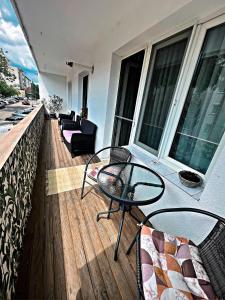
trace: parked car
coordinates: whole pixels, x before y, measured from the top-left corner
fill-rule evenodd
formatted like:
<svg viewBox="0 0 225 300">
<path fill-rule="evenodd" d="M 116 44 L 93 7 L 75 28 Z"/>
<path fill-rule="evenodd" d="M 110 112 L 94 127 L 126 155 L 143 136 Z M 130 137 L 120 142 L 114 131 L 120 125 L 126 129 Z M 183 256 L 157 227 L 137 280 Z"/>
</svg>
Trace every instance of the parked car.
<svg viewBox="0 0 225 300">
<path fill-rule="evenodd" d="M 6 104 L 2 101 L 0 101 L 0 109 L 1 109 L 5 108 Z"/>
<path fill-rule="evenodd" d="M 7 98 L 8 103 L 10 104 L 14 104 L 16 102 L 11 98 Z"/>
<path fill-rule="evenodd" d="M 26 117 L 26 113 L 24 113 L 21 111 L 16 111 L 18 112 L 14 112 L 13 111 L 12 116 L 18 116 L 23 118 Z"/>
<path fill-rule="evenodd" d="M 24 99 L 22 102 L 23 105 L 30 105 L 30 101 L 28 99 Z"/>
<path fill-rule="evenodd" d="M 23 113 L 27 114 L 31 112 L 34 108 L 32 107 L 28 108 L 25 108 L 23 111 Z"/>
<path fill-rule="evenodd" d="M 18 121 L 22 120 L 25 116 L 13 115 L 11 116 L 6 118 L 5 120 L 8 121 Z"/>
<path fill-rule="evenodd" d="M 5 105 L 7 105 L 9 104 L 8 100 L 3 100 L 1 101 L 5 103 Z"/>
<path fill-rule="evenodd" d="M 12 129 L 13 127 L 13 123 L 9 124 L 0 124 L 0 135 L 6 133 Z"/>
</svg>

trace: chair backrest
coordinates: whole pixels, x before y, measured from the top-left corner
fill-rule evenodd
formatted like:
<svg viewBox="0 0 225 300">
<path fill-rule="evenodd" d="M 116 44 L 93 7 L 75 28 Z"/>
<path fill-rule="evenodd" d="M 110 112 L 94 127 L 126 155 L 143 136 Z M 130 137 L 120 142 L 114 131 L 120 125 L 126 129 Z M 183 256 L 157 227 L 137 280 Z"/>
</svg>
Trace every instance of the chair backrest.
<svg viewBox="0 0 225 300">
<path fill-rule="evenodd" d="M 71 110 L 71 111 L 70 115 L 73 119 L 75 115 L 75 113 L 76 112 Z"/>
<path fill-rule="evenodd" d="M 219 221 L 218 221 L 213 229 L 207 237 L 198 247 L 200 255 L 209 278 L 215 292 L 219 299 L 225 299 L 225 224 Z"/>
<path fill-rule="evenodd" d="M 82 119 L 81 122 L 81 131 L 84 133 L 88 134 L 95 135 L 97 127 L 95 124 L 88 120 L 84 119 Z"/>
<path fill-rule="evenodd" d="M 125 148 L 119 147 L 112 147 L 110 150 L 110 163 L 125 162 L 130 162 L 132 156 L 130 151 Z"/>
<path fill-rule="evenodd" d="M 76 118 L 76 122 L 79 123 L 81 122 L 81 118 L 80 115 L 77 115 Z"/>
</svg>

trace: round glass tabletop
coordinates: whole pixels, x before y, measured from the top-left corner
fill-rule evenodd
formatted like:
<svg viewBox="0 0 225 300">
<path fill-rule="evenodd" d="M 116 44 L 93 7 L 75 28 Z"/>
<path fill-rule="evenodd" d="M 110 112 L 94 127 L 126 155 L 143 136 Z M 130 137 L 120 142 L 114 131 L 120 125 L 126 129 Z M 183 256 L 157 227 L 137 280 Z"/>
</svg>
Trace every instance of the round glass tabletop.
<svg viewBox="0 0 225 300">
<path fill-rule="evenodd" d="M 100 190 L 109 197 L 119 202 L 134 206 L 135 205 L 146 205 L 155 202 L 160 199 L 164 191 L 165 187 L 164 183 L 162 179 L 157 173 L 150 169 L 142 165 L 134 163 L 114 163 L 104 166 L 99 172 L 97 178 Z"/>
</svg>

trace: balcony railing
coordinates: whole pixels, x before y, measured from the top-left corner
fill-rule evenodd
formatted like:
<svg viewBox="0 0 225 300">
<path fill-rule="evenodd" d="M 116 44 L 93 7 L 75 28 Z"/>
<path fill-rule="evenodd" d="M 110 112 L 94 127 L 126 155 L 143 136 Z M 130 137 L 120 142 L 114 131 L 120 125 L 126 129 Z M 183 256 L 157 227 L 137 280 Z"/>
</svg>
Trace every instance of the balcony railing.
<svg viewBox="0 0 225 300">
<path fill-rule="evenodd" d="M 18 124 L 8 133 L 0 138 L 0 228 L 0 298 L 11 298 L 15 288 L 15 283 L 17 276 L 19 258 L 21 253 L 23 237 L 25 232 L 26 224 L 27 219 L 31 210 L 31 197 L 33 185 L 35 178 L 37 166 L 38 153 L 44 120 L 44 109 L 42 105 L 34 109 L 27 117 Z"/>
</svg>

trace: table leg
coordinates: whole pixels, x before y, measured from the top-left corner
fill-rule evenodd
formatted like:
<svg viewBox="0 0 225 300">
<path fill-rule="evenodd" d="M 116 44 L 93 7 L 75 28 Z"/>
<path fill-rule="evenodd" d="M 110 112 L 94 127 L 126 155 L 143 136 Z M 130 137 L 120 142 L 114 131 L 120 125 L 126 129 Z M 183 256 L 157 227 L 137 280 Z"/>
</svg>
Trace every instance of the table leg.
<svg viewBox="0 0 225 300">
<path fill-rule="evenodd" d="M 106 218 L 108 219 L 111 213 L 114 213 L 119 211 L 120 209 L 120 207 L 116 208 L 118 209 L 113 209 L 106 211 L 101 212 L 97 214 L 97 219 L 96 217 L 97 222 L 102 218 L 99 216 L 106 214 L 107 214 L 107 217 Z"/>
<path fill-rule="evenodd" d="M 118 257 L 118 251 L 121 237 L 123 226 L 125 215 L 126 211 L 124 207 L 122 209 L 122 214 L 121 216 L 119 228 L 117 240 L 114 253 L 114 261 L 117 261 Z"/>
</svg>

